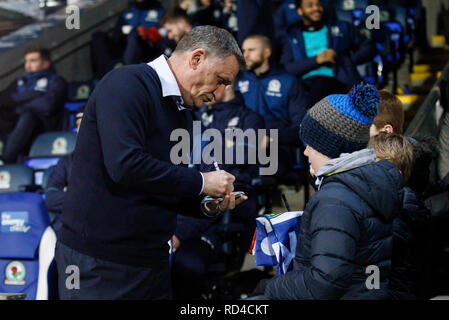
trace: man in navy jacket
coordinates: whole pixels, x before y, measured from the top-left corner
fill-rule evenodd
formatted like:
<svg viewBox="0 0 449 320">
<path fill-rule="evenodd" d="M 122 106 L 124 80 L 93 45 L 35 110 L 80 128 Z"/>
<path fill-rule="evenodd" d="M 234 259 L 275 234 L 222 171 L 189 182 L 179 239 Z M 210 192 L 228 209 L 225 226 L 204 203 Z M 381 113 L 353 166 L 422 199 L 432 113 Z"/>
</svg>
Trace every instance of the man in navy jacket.
<svg viewBox="0 0 449 320">
<path fill-rule="evenodd" d="M 204 103 L 212 103 L 221 97 L 226 86 L 231 84 L 243 62 L 242 54 L 231 34 L 225 30 L 209 26 L 195 28 L 185 35 L 170 58 L 162 56 L 150 63 L 122 67 L 108 73 L 98 85 L 88 101 L 79 133 L 74 155 L 71 177 L 63 207 L 62 222 L 55 253 L 59 277 L 59 293 L 62 299 L 167 299 L 171 297 L 168 242 L 174 233 L 177 212 L 189 212 L 201 216 L 200 208 L 211 216 L 221 210 L 233 209 L 248 197 L 234 198 L 233 187 L 234 176 L 222 170 L 202 173 L 194 169 L 187 168 L 190 151 L 183 149 L 180 155 L 172 150 L 177 144 L 179 132 L 182 137 L 192 123 L 191 112 L 184 106 L 200 108 Z M 67 289 L 65 269 L 71 264 L 79 267 L 80 281 L 78 290 Z M 223 198 L 222 202 L 215 201 L 200 207 L 200 198 L 203 194 Z M 187 156 L 187 163 L 182 160 Z"/>
<path fill-rule="evenodd" d="M 278 175 L 282 175 L 291 169 L 295 163 L 295 147 L 301 147 L 299 136 L 299 125 L 309 106 L 308 97 L 307 97 L 300 81 L 282 69 L 271 69 L 269 61 L 272 52 L 271 42 L 269 38 L 263 35 L 251 35 L 244 40 L 242 47 L 248 71 L 242 72 L 239 76 L 237 83 L 236 88 L 243 96 L 246 104 L 249 108 L 258 113 L 265 119 L 266 129 L 274 129 L 278 130 L 279 143 L 279 158 Z"/>
<path fill-rule="evenodd" d="M 347 22 L 339 21 L 328 21 L 325 16 L 323 7 L 320 0 L 296 0 L 297 10 L 302 19 L 290 28 L 284 40 L 281 62 L 289 73 L 303 79 L 306 89 L 310 92 L 311 104 L 315 103 L 329 94 L 338 93 L 345 93 L 355 84 L 362 80 L 357 70 L 357 65 L 370 61 L 376 54 L 376 49 L 374 43 L 361 34 L 358 30 Z"/>
<path fill-rule="evenodd" d="M 64 104 L 67 94 L 67 85 L 65 80 L 57 74 L 52 64 L 49 49 L 39 45 L 27 48 L 25 55 L 25 75 L 18 78 L 0 93 L 0 135 L 7 135 L 7 141 L 3 154 L 3 161 L 7 163 L 12 163 L 16 162 L 20 154 L 25 153 L 31 142 L 33 137 L 43 132 L 53 130 L 57 130 L 61 119 Z"/>
</svg>

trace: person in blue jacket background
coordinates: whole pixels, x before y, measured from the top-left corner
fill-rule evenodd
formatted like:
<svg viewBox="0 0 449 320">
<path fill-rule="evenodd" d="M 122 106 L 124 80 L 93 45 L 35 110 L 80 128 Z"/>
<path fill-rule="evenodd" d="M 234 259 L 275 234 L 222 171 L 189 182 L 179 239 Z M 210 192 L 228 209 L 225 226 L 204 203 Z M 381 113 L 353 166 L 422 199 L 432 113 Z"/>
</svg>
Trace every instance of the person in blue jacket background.
<svg viewBox="0 0 449 320">
<path fill-rule="evenodd" d="M 248 70 L 240 74 L 237 82 L 236 89 L 243 95 L 246 105 L 251 109 L 259 114 L 264 118 L 267 131 L 270 129 L 277 129 L 279 142 L 279 158 L 278 175 L 282 176 L 292 168 L 296 161 L 295 152 L 297 147 L 302 147 L 299 137 L 299 125 L 307 110 L 310 105 L 308 98 L 300 81 L 282 69 L 274 69 L 270 68 L 271 42 L 269 38 L 263 35 L 251 35 L 244 40 L 242 48 Z"/>
<path fill-rule="evenodd" d="M 115 67 L 125 64 L 125 65 L 138 63 L 151 60 L 162 53 L 164 53 L 165 48 L 164 41 L 159 33 L 159 23 L 166 10 L 158 0 L 134 0 L 129 10 L 121 14 L 110 37 L 107 33 L 101 31 L 93 33 L 91 47 L 92 65 L 96 80 L 100 79 L 109 71 Z"/>
<path fill-rule="evenodd" d="M 355 84 L 362 80 L 357 70 L 357 65 L 370 61 L 376 54 L 376 48 L 373 42 L 361 34 L 359 30 L 347 22 L 341 21 L 332 21 L 327 19 L 322 4 L 320 0 L 296 0 L 296 8 L 302 19 L 290 28 L 284 41 L 281 59 L 281 63 L 289 73 L 303 79 L 306 89 L 310 94 L 311 104 L 315 103 L 330 94 L 339 93 L 345 93 Z"/>
<path fill-rule="evenodd" d="M 64 103 L 67 97 L 67 83 L 56 71 L 52 64 L 49 50 L 43 46 L 37 45 L 28 47 L 25 52 L 25 75 L 18 78 L 7 87 L 4 91 L 0 92 L 0 135 L 5 135 L 7 139 L 3 152 L 2 158 L 5 163 L 13 163 L 17 161 L 18 157 L 26 153 L 34 137 L 43 132 L 60 129 L 59 128 L 62 117 Z"/>
</svg>

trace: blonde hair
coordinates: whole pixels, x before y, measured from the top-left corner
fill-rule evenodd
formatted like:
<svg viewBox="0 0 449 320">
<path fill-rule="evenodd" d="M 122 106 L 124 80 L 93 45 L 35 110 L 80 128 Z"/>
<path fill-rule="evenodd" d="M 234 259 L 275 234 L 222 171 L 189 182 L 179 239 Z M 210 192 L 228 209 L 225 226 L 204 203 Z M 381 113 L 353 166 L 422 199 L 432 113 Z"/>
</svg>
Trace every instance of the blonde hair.
<svg viewBox="0 0 449 320">
<path fill-rule="evenodd" d="M 368 147 L 374 149 L 377 159 L 382 160 L 387 160 L 393 163 L 403 175 L 404 181 L 407 181 L 411 174 L 414 161 L 413 146 L 406 138 L 401 135 L 393 133 L 380 132 L 378 135 L 372 137 L 369 142 Z"/>
</svg>

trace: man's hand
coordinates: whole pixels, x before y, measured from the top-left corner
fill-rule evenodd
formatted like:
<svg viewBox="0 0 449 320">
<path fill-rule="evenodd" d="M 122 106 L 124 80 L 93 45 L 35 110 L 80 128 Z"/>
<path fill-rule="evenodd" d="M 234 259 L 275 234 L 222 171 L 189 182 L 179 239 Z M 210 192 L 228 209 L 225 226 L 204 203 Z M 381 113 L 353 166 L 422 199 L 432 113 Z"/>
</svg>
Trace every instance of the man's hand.
<svg viewBox="0 0 449 320">
<path fill-rule="evenodd" d="M 212 196 L 213 198 L 223 197 L 230 194 L 234 189 L 233 182 L 235 181 L 235 177 L 231 174 L 230 174 L 223 170 L 206 172 L 202 173 L 203 174 L 204 180 L 203 194 Z"/>
<path fill-rule="evenodd" d="M 223 197 L 223 201 L 221 203 L 217 200 L 205 204 L 206 211 L 211 214 L 215 214 L 219 212 L 220 211 L 232 210 L 238 205 L 244 201 L 248 199 L 249 198 L 245 195 L 240 196 L 238 199 L 235 199 L 235 194 L 240 193 L 242 192 L 231 192 L 231 193 Z"/>
<path fill-rule="evenodd" d="M 318 64 L 322 64 L 327 62 L 336 63 L 335 59 L 337 55 L 335 51 L 332 49 L 327 49 L 323 51 L 316 57 L 316 60 Z"/>
</svg>

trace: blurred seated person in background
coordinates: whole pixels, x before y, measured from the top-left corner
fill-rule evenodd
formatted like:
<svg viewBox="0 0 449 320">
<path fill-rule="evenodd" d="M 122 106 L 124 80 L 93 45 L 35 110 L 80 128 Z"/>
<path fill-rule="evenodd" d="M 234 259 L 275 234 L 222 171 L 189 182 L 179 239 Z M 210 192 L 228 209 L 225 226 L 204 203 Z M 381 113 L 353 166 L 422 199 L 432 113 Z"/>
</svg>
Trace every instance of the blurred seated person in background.
<svg viewBox="0 0 449 320">
<path fill-rule="evenodd" d="M 176 2 L 174 7 L 183 11 L 188 15 L 191 22 L 193 26 L 207 25 L 211 25 L 219 27 L 223 27 L 223 7 L 220 1 L 214 0 L 185 0 Z"/>
<path fill-rule="evenodd" d="M 303 79 L 306 90 L 310 93 L 311 104 L 313 104 L 330 94 L 339 93 L 346 93 L 355 84 L 362 80 L 357 70 L 357 65 L 370 61 L 376 54 L 375 44 L 360 33 L 360 31 L 350 24 L 342 21 L 328 21 L 324 14 L 324 10 L 320 0 L 296 0 L 296 6 L 297 10 L 302 19 L 291 27 L 284 42 L 281 62 L 289 73 Z"/>
<path fill-rule="evenodd" d="M 209 137 L 205 138 L 208 129 L 215 129 L 219 131 L 223 140 L 222 159 L 216 159 L 220 169 L 228 172 L 235 176 L 234 186 L 236 190 L 242 190 L 249 198 L 231 212 L 231 222 L 242 226 L 238 239 L 234 239 L 237 245 L 237 252 L 232 252 L 233 260 L 229 267 L 235 270 L 240 270 L 251 243 L 253 233 L 256 226 L 255 221 L 257 214 L 257 195 L 251 186 L 251 181 L 259 176 L 259 167 L 257 163 L 251 164 L 249 152 L 254 154 L 256 159 L 258 145 L 253 145 L 254 141 L 240 141 L 236 139 L 226 139 L 225 131 L 232 132 L 239 129 L 243 131 L 250 129 L 254 130 L 257 137 L 257 129 L 264 129 L 264 121 L 257 113 L 246 107 L 242 96 L 234 91 L 234 82 L 226 88 L 222 100 L 215 104 L 195 113 L 195 119 L 201 120 L 204 142 L 196 144 L 192 153 L 194 164 L 200 162 L 198 169 L 203 172 L 214 171 L 214 164 L 206 164 L 204 160 L 198 158 L 208 143 Z M 203 279 L 208 267 L 223 256 L 222 245 L 218 227 L 222 219 L 222 215 L 209 220 L 187 217 L 183 216 L 182 212 L 178 214 L 176 230 L 173 239 L 173 245 L 176 250 L 173 262 L 173 276 L 175 299 L 186 299 L 199 298 L 198 285 Z M 231 149 L 233 153 L 232 163 L 225 163 L 227 149 Z M 237 164 L 237 159 L 244 151 L 243 164 Z M 243 142 L 245 146 L 239 145 Z"/>
<path fill-rule="evenodd" d="M 403 134 L 404 116 L 405 118 L 404 109 L 402 103 L 395 95 L 390 92 L 386 90 L 379 90 L 380 97 L 379 110 L 379 114 L 376 116 L 370 129 L 370 135 L 371 137 L 376 135 L 380 132 L 394 133 L 399 134 Z"/>
<path fill-rule="evenodd" d="M 270 64 L 269 60 L 272 52 L 272 48 L 270 39 L 263 35 L 251 35 L 244 40 L 242 48 L 248 71 L 243 72 L 239 75 L 236 88 L 243 96 L 245 101 L 246 106 L 259 114 L 264 118 L 267 131 L 270 129 L 278 129 L 279 157 L 278 176 L 282 176 L 294 167 L 296 159 L 296 148 L 300 147 L 303 148 L 299 138 L 299 124 L 310 106 L 308 98 L 302 85 L 300 80 L 289 74 L 285 70 L 270 68 Z"/>
<path fill-rule="evenodd" d="M 63 106 L 67 96 L 67 84 L 65 80 L 57 74 L 52 64 L 49 50 L 42 46 L 38 45 L 27 48 L 25 54 L 25 75 L 18 78 L 0 93 L 0 135 L 6 136 L 6 143 L 3 152 L 2 158 L 5 163 L 12 163 L 17 162 L 19 157 L 26 153 L 34 138 L 39 134 L 47 131 L 58 130 L 62 118 Z"/>
<path fill-rule="evenodd" d="M 64 156 L 59 160 L 55 168 L 49 177 L 45 192 L 45 203 L 49 212 L 56 214 L 54 221 L 51 222 L 56 232 L 59 230 L 62 224 L 58 216 L 62 213 L 62 208 L 65 195 L 69 182 L 73 159 L 73 152 Z M 79 131 L 84 111 L 85 105 L 84 105 L 77 109 L 75 117 L 75 122 L 77 130 Z"/>
<path fill-rule="evenodd" d="M 176 44 L 180 41 L 182 37 L 192 29 L 192 24 L 191 24 L 188 16 L 183 11 L 178 9 L 174 9 L 163 16 L 160 23 L 163 29 L 164 28 L 167 34 L 167 38 L 174 41 Z"/>
<path fill-rule="evenodd" d="M 116 24 L 111 37 L 105 32 L 100 31 L 96 32 L 92 35 L 91 50 L 93 68 L 94 74 L 96 79 L 100 79 L 108 72 L 114 68 L 123 65 L 133 64 L 150 61 L 164 52 L 162 37 L 159 33 L 159 23 L 166 10 L 158 0 L 134 0 L 130 9 L 124 12 L 120 17 Z"/>
</svg>

